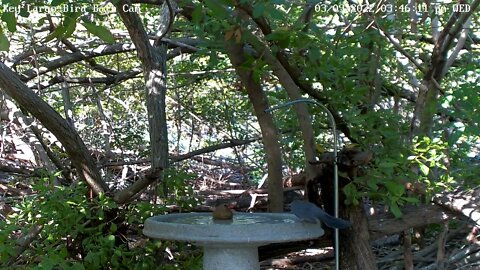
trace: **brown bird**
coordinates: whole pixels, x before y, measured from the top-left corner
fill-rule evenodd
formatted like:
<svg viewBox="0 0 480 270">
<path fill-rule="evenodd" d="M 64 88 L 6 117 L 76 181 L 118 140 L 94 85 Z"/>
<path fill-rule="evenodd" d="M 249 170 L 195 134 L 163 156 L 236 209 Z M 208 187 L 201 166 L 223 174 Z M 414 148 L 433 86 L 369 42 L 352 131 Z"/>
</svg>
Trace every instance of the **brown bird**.
<svg viewBox="0 0 480 270">
<path fill-rule="evenodd" d="M 216 220 L 231 220 L 233 217 L 233 213 L 227 204 L 221 204 L 216 206 L 212 214 L 213 219 Z"/>
</svg>

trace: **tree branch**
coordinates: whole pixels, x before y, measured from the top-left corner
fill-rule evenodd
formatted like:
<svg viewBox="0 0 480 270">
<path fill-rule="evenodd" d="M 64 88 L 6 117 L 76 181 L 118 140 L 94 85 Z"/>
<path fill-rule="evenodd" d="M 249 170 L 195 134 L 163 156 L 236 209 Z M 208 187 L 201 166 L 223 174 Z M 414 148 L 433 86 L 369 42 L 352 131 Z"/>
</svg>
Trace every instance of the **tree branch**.
<svg viewBox="0 0 480 270">
<path fill-rule="evenodd" d="M 97 168 L 95 160 L 93 159 L 83 141 L 75 130 L 53 108 L 44 101 L 23 83 L 14 72 L 9 69 L 4 63 L 0 62 L 0 87 L 22 107 L 28 111 L 44 125 L 60 141 L 71 158 L 82 180 L 86 181 L 96 194 L 102 192 L 106 192 L 108 188 L 107 184 L 103 181 Z"/>
</svg>

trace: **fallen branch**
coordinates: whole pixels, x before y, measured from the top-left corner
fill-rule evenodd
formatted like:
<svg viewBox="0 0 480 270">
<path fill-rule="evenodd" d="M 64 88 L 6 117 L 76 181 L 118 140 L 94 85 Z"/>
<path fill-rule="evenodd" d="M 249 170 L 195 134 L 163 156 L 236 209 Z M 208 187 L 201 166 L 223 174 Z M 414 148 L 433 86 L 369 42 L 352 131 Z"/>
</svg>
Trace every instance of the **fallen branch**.
<svg viewBox="0 0 480 270">
<path fill-rule="evenodd" d="M 402 209 L 403 217 L 398 219 L 389 213 L 380 214 L 368 217 L 370 235 L 370 239 L 373 240 L 377 239 L 385 235 L 397 234 L 402 232 L 402 231 L 435 223 L 443 223 L 444 221 L 451 220 L 454 215 L 450 213 L 440 206 L 432 204 L 433 205 L 408 206 Z"/>
<path fill-rule="evenodd" d="M 444 192 L 436 196 L 432 200 L 433 202 L 454 212 L 459 213 L 467 217 L 471 220 L 476 223 L 477 226 L 480 226 L 480 207 L 479 209 L 480 201 L 480 187 L 477 187 L 467 191 L 462 190 L 458 188 L 452 192 Z"/>
<path fill-rule="evenodd" d="M 261 262 L 261 266 L 269 266 L 285 268 L 286 267 L 290 267 L 296 265 L 308 263 L 317 263 L 320 261 L 332 259 L 334 258 L 333 250 L 328 250 L 328 251 L 322 254 L 316 255 L 310 255 L 312 256 L 305 255 L 279 259 L 271 259 Z"/>
<path fill-rule="evenodd" d="M 445 261 L 445 265 L 455 266 L 454 269 L 460 269 L 460 266 L 467 266 L 474 263 L 477 265 L 480 259 L 480 246 L 473 244 L 465 247 L 455 254 L 451 254 L 449 259 Z M 432 270 L 437 269 L 437 262 L 436 262 L 420 269 L 421 270 Z M 477 269 L 475 268 L 467 268 L 470 269 Z"/>
<path fill-rule="evenodd" d="M 28 175 L 32 175 L 36 172 L 32 169 L 30 169 L 23 166 L 19 167 L 15 167 L 6 165 L 1 165 L 0 163 L 0 171 L 2 172 L 19 174 Z"/>
</svg>

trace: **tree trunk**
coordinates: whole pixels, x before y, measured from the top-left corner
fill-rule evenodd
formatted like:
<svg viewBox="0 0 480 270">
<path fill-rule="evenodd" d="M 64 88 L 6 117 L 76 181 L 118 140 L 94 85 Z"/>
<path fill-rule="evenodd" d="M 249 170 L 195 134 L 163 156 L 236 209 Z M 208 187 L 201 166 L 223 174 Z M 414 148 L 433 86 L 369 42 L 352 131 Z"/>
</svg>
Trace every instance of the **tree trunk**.
<svg viewBox="0 0 480 270">
<path fill-rule="evenodd" d="M 252 45 L 265 62 L 269 65 L 275 75 L 285 89 L 290 99 L 293 100 L 301 99 L 302 97 L 300 89 L 287 71 L 279 61 L 272 53 L 270 49 L 264 43 L 251 33 L 246 33 L 247 39 Z M 303 103 L 297 103 L 295 107 L 296 114 L 299 121 L 301 131 L 304 144 L 303 145 L 305 156 L 305 170 L 307 174 L 307 181 L 315 177 L 315 168 L 310 163 L 316 161 L 315 143 L 311 117 L 308 111 L 307 105 Z"/>
<path fill-rule="evenodd" d="M 166 91 L 166 49 L 163 45 L 158 48 L 153 47 L 145 30 L 142 22 L 137 13 L 129 11 L 124 12 L 124 7 L 130 5 L 128 1 L 118 1 L 115 5 L 119 14 L 127 29 L 132 40 L 136 47 L 138 56 L 143 66 L 144 76 L 146 88 L 147 108 L 149 127 L 151 155 L 151 171 L 145 184 L 149 184 L 160 181 L 161 171 L 167 167 L 168 163 L 168 133 L 166 119 L 165 99 Z M 119 195 L 116 199 L 120 199 Z"/>
<path fill-rule="evenodd" d="M 455 14 L 458 16 L 451 16 L 435 43 L 431 57 L 429 67 L 424 71 L 424 75 L 422 83 L 419 89 L 417 101 L 411 123 L 411 137 L 417 136 L 430 136 L 433 128 L 433 119 L 437 111 L 438 96 L 441 90 L 440 84 L 450 66 L 458 55 L 458 53 L 452 53 L 448 57 L 448 53 L 452 45 L 454 40 L 461 31 L 466 31 L 465 26 L 469 24 L 469 20 L 476 8 L 478 8 L 480 1 L 474 1 L 470 7 L 470 11 Z M 460 49 L 464 44 L 458 39 L 456 46 Z"/>
<path fill-rule="evenodd" d="M 339 178 L 339 197 L 340 217 L 350 220 L 353 224 L 350 228 L 340 231 L 340 247 L 341 269 L 368 270 L 373 269 L 377 269 L 375 257 L 370 245 L 370 237 L 368 221 L 362 204 L 345 206 L 343 202 L 347 199 L 342 191 L 345 186 L 353 181 L 356 175 L 357 167 L 369 163 L 372 157 L 371 153 L 360 151 L 357 149 L 350 149 L 348 150 L 343 150 L 339 153 L 338 160 L 339 172 L 343 173 Z M 321 200 L 324 207 L 327 212 L 333 215 L 334 209 L 334 189 L 333 184 L 334 180 L 333 161 L 334 161 L 332 153 L 326 153 L 320 157 L 320 164 L 318 164 L 318 177 L 311 182 L 311 184 L 320 183 L 321 189 Z"/>
<path fill-rule="evenodd" d="M 411 139 L 415 136 L 430 136 L 433 126 L 433 118 L 436 113 L 437 109 L 437 102 L 439 90 L 438 89 L 431 80 L 429 81 L 424 80 L 420 86 L 411 123 Z"/>
<path fill-rule="evenodd" d="M 340 230 L 340 249 L 341 265 L 340 269 L 349 270 L 372 270 L 377 269 L 376 260 L 371 248 L 369 231 L 367 219 L 363 209 L 362 205 L 353 206 L 353 205 L 344 209 L 343 213 L 345 217 L 348 217 L 352 223 L 352 227 L 346 230 Z"/>
<path fill-rule="evenodd" d="M 277 130 L 272 117 L 270 113 L 264 111 L 269 108 L 268 99 L 260 83 L 255 80 L 253 76 L 253 71 L 242 67 L 246 60 L 243 50 L 243 45 L 230 40 L 226 42 L 226 49 L 230 59 L 246 90 L 249 98 L 253 105 L 262 133 L 262 140 L 265 148 L 268 173 L 268 194 L 269 210 L 273 212 L 279 212 L 283 211 L 283 192 L 282 169 L 281 150 Z"/>
</svg>

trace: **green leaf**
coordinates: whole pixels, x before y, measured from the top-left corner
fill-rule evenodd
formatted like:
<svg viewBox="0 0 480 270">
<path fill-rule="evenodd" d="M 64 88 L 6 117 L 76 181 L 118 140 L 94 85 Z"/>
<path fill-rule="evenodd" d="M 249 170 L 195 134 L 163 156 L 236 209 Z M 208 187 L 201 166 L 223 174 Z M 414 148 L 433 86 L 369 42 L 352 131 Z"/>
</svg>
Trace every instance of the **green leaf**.
<svg viewBox="0 0 480 270">
<path fill-rule="evenodd" d="M 8 30 L 13 33 L 14 31 L 15 33 L 16 29 L 17 22 L 15 14 L 12 12 L 4 12 L 1 17 L 1 18 L 7 25 Z"/>
<path fill-rule="evenodd" d="M 373 191 L 377 191 L 378 189 L 378 181 L 375 179 L 371 179 L 367 180 L 367 186 Z"/>
<path fill-rule="evenodd" d="M 199 24 L 202 20 L 203 22 L 204 13 L 203 15 L 203 10 L 201 5 L 196 5 L 196 6 L 193 12 L 192 13 L 192 22 L 195 24 Z"/>
<path fill-rule="evenodd" d="M 27 8 L 22 7 L 20 10 L 19 14 L 21 17 L 28 18 L 30 15 L 30 13 Z M 43 24 L 38 24 L 41 25 Z"/>
<path fill-rule="evenodd" d="M 342 189 L 347 198 L 346 204 L 354 204 L 358 203 L 357 196 L 358 198 L 359 193 L 354 183 L 352 182 L 348 184 Z"/>
<path fill-rule="evenodd" d="M 285 28 L 279 28 L 266 36 L 266 39 L 272 41 L 281 41 L 289 39 L 292 32 Z"/>
<path fill-rule="evenodd" d="M 266 7 L 265 4 L 261 3 L 260 3 L 256 5 L 255 6 L 253 10 L 253 12 L 252 14 L 253 18 L 257 18 L 261 16 L 263 16 Z"/>
<path fill-rule="evenodd" d="M 421 201 L 417 198 L 413 197 L 404 197 L 406 198 L 402 198 L 407 202 L 413 204 L 417 204 Z"/>
<path fill-rule="evenodd" d="M 390 209 L 390 210 L 395 217 L 398 218 L 402 217 L 403 214 L 402 213 L 397 203 L 398 202 L 393 202 L 389 205 Z"/>
<path fill-rule="evenodd" d="M 66 38 L 70 37 L 72 35 L 76 28 L 76 22 L 77 21 L 73 20 L 71 22 L 65 25 L 65 32 L 63 36 Z"/>
<path fill-rule="evenodd" d="M 228 14 L 229 15 L 225 8 L 219 3 L 215 0 L 205 0 L 204 2 L 209 9 L 213 12 L 213 16 L 215 17 L 225 19 L 223 18 L 228 18 Z"/>
<path fill-rule="evenodd" d="M 78 17 L 82 14 L 79 12 L 67 12 L 69 13 L 65 13 L 65 17 L 62 25 L 64 26 L 65 30 L 63 37 L 66 38 L 71 36 L 75 30 L 76 29 L 77 21 Z"/>
<path fill-rule="evenodd" d="M 9 51 L 9 50 L 10 43 L 7 37 L 3 32 L 3 30 L 0 34 L 0 51 Z"/>
<path fill-rule="evenodd" d="M 280 11 L 279 9 L 273 8 L 269 11 L 269 12 L 272 18 L 276 20 L 281 21 L 285 20 L 286 17 L 284 12 Z"/>
<path fill-rule="evenodd" d="M 395 196 L 400 197 L 404 194 L 405 190 L 405 189 L 404 185 L 401 184 L 393 181 L 389 181 L 385 183 L 386 189 L 387 187 L 388 192 Z"/>
<path fill-rule="evenodd" d="M 105 216 L 105 214 L 103 210 L 101 208 L 98 212 L 98 219 L 100 220 L 104 220 Z"/>
<path fill-rule="evenodd" d="M 97 25 L 85 19 L 83 21 L 83 26 L 92 34 L 98 37 L 104 41 L 108 43 L 114 43 L 115 39 L 111 32 L 106 28 L 103 26 Z"/>
<path fill-rule="evenodd" d="M 266 39 L 272 41 L 276 41 L 280 46 L 281 47 L 285 48 L 289 46 L 291 34 L 292 34 L 291 30 L 290 30 L 286 28 L 279 28 L 270 34 L 266 36 Z"/>
<path fill-rule="evenodd" d="M 429 174 L 429 167 L 422 163 L 423 162 L 418 162 L 419 167 L 421 172 L 426 176 Z"/>
<path fill-rule="evenodd" d="M 51 5 L 52 6 L 57 6 L 66 2 L 66 0 L 52 0 Z"/>
<path fill-rule="evenodd" d="M 60 25 L 50 34 L 45 38 L 45 42 L 47 42 L 52 40 L 56 38 L 61 38 L 65 32 L 66 30 L 66 28 L 62 25 Z"/>
<path fill-rule="evenodd" d="M 220 1 L 228 6 L 234 6 L 234 2 L 231 0 L 222 0 Z"/>
<path fill-rule="evenodd" d="M 321 54 L 320 50 L 316 49 L 313 49 L 308 51 L 308 55 L 311 61 L 316 61 L 320 59 L 321 58 Z"/>
<path fill-rule="evenodd" d="M 383 169 L 392 168 L 398 167 L 398 163 L 394 162 L 381 162 L 379 165 L 380 168 L 385 168 Z"/>
<path fill-rule="evenodd" d="M 116 224 L 112 222 L 109 230 L 111 234 L 112 233 L 115 233 L 117 230 L 117 225 Z"/>
<path fill-rule="evenodd" d="M 83 270 L 86 268 L 82 265 L 84 264 L 79 263 L 75 263 L 68 268 L 71 270 Z"/>
</svg>

